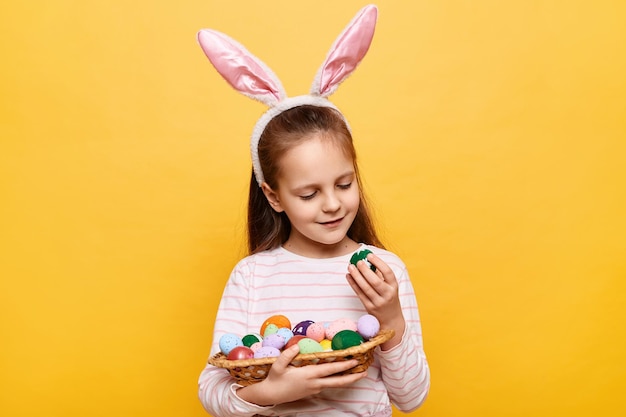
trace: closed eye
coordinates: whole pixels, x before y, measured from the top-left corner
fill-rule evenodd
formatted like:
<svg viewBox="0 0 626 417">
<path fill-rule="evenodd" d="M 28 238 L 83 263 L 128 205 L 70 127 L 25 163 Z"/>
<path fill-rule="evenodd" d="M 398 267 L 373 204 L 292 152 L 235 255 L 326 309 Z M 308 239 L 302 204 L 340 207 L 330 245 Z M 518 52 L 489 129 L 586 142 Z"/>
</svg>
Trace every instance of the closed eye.
<svg viewBox="0 0 626 417">
<path fill-rule="evenodd" d="M 310 200 L 315 196 L 317 192 L 313 192 L 313 193 L 305 195 L 298 196 L 303 200 Z"/>
<path fill-rule="evenodd" d="M 352 182 L 345 184 L 338 184 L 337 186 L 339 189 L 344 190 L 350 189 Z"/>
</svg>

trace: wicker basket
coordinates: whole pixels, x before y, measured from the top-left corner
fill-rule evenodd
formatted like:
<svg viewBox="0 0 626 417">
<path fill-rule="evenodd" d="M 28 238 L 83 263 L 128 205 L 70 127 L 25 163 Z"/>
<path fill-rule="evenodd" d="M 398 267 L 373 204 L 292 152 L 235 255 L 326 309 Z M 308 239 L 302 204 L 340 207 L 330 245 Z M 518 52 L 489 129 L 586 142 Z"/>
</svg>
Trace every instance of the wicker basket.
<svg viewBox="0 0 626 417">
<path fill-rule="evenodd" d="M 394 330 L 381 330 L 378 335 L 360 345 L 341 350 L 297 355 L 290 364 L 297 367 L 356 359 L 359 363 L 354 367 L 339 374 L 345 374 L 356 373 L 365 371 L 373 361 L 373 352 L 375 347 L 387 341 L 392 338 L 394 334 Z M 227 360 L 224 354 L 219 353 L 207 360 L 210 365 L 227 369 L 240 385 L 247 386 L 263 380 L 269 372 L 272 365 L 276 360 L 276 357 L 238 360 Z"/>
</svg>

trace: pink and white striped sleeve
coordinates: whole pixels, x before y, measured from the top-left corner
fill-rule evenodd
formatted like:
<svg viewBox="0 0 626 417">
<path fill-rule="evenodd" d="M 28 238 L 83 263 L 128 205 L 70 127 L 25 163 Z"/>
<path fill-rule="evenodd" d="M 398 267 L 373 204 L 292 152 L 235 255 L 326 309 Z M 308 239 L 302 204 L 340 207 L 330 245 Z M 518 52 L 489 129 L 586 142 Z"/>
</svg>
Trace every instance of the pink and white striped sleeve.
<svg viewBox="0 0 626 417">
<path fill-rule="evenodd" d="M 215 367 L 207 364 L 199 378 L 199 398 L 205 410 L 214 417 L 245 417 L 263 413 L 273 407 L 262 407 L 247 402 L 237 397 L 236 390 L 240 387 L 225 369 Z M 226 333 L 231 333 L 242 335 L 247 333 L 248 297 L 248 283 L 249 273 L 240 263 L 233 271 L 223 293 L 215 322 L 211 355 L 213 355 L 219 351 L 219 338 Z"/>
<path fill-rule="evenodd" d="M 404 412 L 409 412 L 418 408 L 425 400 L 430 388 L 430 372 L 423 348 L 420 320 L 414 290 L 405 268 L 398 278 L 400 300 L 402 305 L 406 323 L 405 331 L 402 340 L 399 345 L 387 351 L 377 351 L 380 362 L 383 382 L 386 387 L 391 401 L 398 409 Z"/>
</svg>

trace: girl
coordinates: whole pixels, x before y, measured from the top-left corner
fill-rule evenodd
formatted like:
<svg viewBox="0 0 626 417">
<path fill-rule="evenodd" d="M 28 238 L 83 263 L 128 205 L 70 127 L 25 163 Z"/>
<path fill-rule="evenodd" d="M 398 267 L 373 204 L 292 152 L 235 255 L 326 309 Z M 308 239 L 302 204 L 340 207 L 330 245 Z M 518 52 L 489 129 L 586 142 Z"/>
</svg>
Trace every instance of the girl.
<svg viewBox="0 0 626 417">
<path fill-rule="evenodd" d="M 374 361 L 366 372 L 338 376 L 334 375 L 357 365 L 355 360 L 294 368 L 289 364 L 298 353 L 297 345 L 282 352 L 264 381 L 244 387 L 237 384 L 225 369 L 206 365 L 199 378 L 199 397 L 206 410 L 215 417 L 264 415 L 279 416 L 391 416 L 391 403 L 406 412 L 416 409 L 426 397 L 429 387 L 429 371 L 423 350 L 418 310 L 413 289 L 405 266 L 397 256 L 384 249 L 375 232 L 363 194 L 351 132 L 343 115 L 326 98 L 351 71 L 332 77 L 333 81 L 324 84 L 322 75 L 339 60 L 354 69 L 369 47 L 377 10 L 369 5 L 359 13 L 338 39 L 317 76 L 311 95 L 287 98 L 274 75 L 238 43 L 218 32 L 202 30 L 199 36 L 201 46 L 218 71 L 239 91 L 268 103 L 272 107 L 258 122 L 252 137 L 251 148 L 253 164 L 248 207 L 248 241 L 250 254 L 236 265 L 225 288 L 217 314 L 211 356 L 219 351 L 218 341 L 225 332 L 243 335 L 256 332 L 268 316 L 282 314 L 296 322 L 309 319 L 322 322 L 345 317 L 356 319 L 366 313 L 376 316 L 383 329 L 395 329 L 395 336 L 377 348 Z M 352 266 L 348 260 L 354 252 L 366 248 L 374 252 L 366 259 L 377 268 L 374 273 L 363 260 Z M 261 78 L 265 84 L 261 93 L 258 89 Z M 240 71 L 243 61 L 247 71 Z"/>
</svg>

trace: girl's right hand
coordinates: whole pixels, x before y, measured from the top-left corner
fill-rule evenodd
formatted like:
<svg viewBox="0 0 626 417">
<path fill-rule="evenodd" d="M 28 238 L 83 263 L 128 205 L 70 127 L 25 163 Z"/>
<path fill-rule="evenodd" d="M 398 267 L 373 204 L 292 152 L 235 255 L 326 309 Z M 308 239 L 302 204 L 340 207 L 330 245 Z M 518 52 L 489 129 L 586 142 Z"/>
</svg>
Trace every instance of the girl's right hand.
<svg viewBox="0 0 626 417">
<path fill-rule="evenodd" d="M 299 352 L 299 346 L 295 345 L 282 352 L 272 367 L 266 379 L 258 383 L 238 389 L 237 395 L 245 401 L 262 406 L 275 405 L 298 400 L 318 393 L 327 388 L 337 388 L 349 385 L 365 377 L 368 373 L 364 372 L 337 376 L 335 374 L 352 368 L 358 364 L 357 360 L 352 360 L 298 367 L 290 366 L 291 362 Z"/>
</svg>

